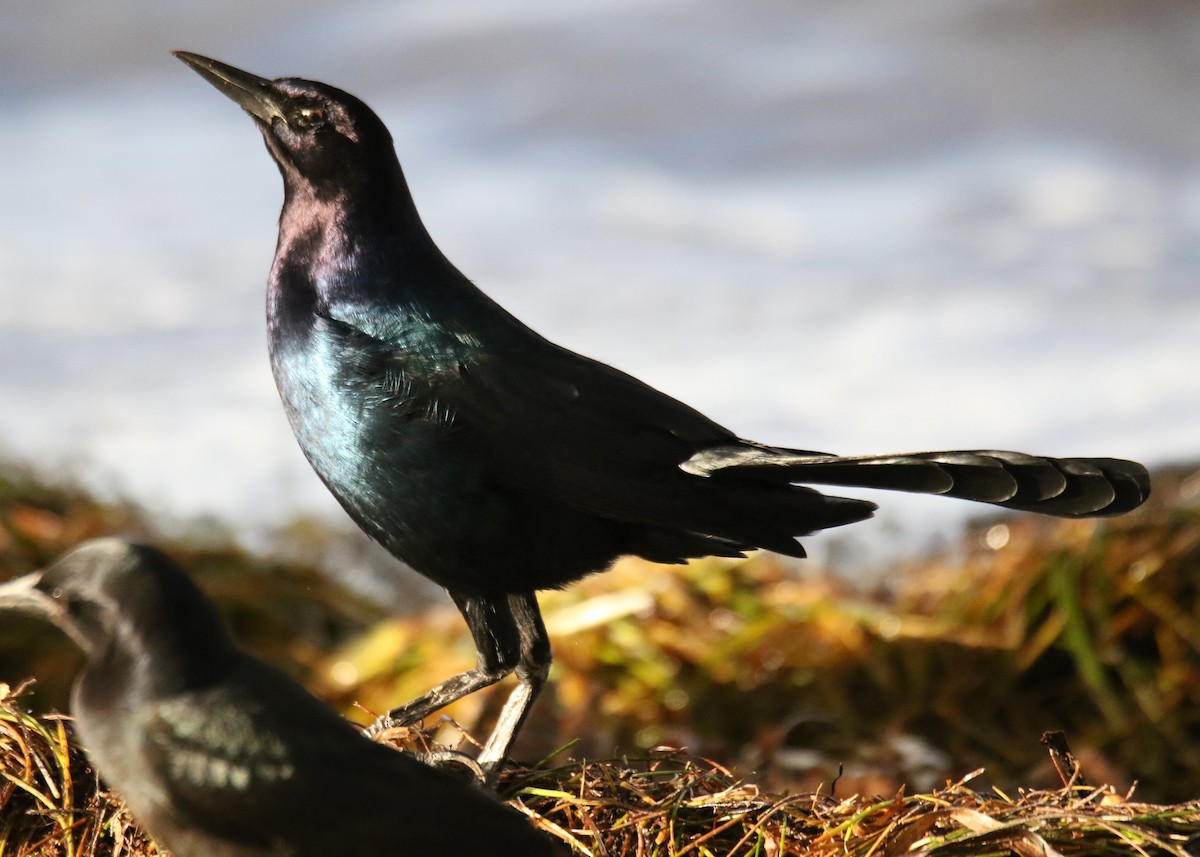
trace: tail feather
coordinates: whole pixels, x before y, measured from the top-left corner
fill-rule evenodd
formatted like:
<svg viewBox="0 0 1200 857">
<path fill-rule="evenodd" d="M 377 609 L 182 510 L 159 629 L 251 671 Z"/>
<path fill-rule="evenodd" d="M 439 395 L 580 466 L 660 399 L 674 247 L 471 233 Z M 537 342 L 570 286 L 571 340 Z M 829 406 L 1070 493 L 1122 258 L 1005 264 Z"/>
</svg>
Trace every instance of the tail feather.
<svg viewBox="0 0 1200 857">
<path fill-rule="evenodd" d="M 1138 463 L 1120 459 L 1093 459 L 1092 462 L 1101 469 L 1109 480 L 1117 495 L 1110 508 L 1117 510 L 1111 514 L 1117 514 L 1139 507 L 1151 494 L 1151 484 L 1149 475 L 1145 467 Z"/>
<path fill-rule="evenodd" d="M 1059 459 L 999 450 L 954 451 L 846 457 L 746 444 L 706 449 L 681 465 L 687 472 L 715 478 L 763 479 L 767 481 L 872 488 L 949 496 L 1014 509 L 1064 517 L 1110 516 L 1130 511 L 1143 503 L 1151 492 L 1147 470 L 1136 462 L 1104 458 L 1077 458 Z"/>
</svg>

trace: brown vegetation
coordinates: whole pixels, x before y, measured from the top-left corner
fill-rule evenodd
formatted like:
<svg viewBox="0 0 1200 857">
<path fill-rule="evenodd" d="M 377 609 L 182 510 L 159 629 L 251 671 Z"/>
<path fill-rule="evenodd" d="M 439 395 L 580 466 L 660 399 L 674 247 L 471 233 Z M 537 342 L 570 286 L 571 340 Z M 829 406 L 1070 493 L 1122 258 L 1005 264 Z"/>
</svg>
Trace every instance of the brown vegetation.
<svg viewBox="0 0 1200 857">
<path fill-rule="evenodd" d="M 551 757 L 538 768 L 511 767 L 505 792 L 539 824 L 574 843 L 579 854 L 653 855 L 1170 853 L 1181 854 L 1200 829 L 1200 804 L 1138 804 L 1200 796 L 1200 476 L 1183 469 L 1157 475 L 1152 504 L 1132 516 L 1101 522 L 1061 522 L 1022 516 L 983 521 L 954 552 L 892 571 L 885 587 L 863 590 L 809 565 L 784 564 L 770 556 L 662 568 L 632 561 L 543 600 L 558 656 L 552 682 L 518 748 L 518 758 Z M 84 538 L 111 532 L 147 537 L 168 547 L 217 601 L 243 643 L 360 719 L 420 691 L 471 662 L 473 650 L 459 619 L 449 608 L 397 620 L 328 582 L 315 567 L 248 554 L 219 532 L 167 538 L 134 506 L 100 503 L 72 486 L 49 486 L 16 468 L 0 469 L 0 577 L 28 571 Z M 97 789 L 61 717 L 24 711 L 61 708 L 77 660 L 68 643 L 49 627 L 7 619 L 0 623 L 0 680 L 39 679 L 30 694 L 0 700 L 0 854 L 153 854 L 112 797 Z M 1092 786 L 1064 788 L 1039 739 L 1045 730 L 1064 728 Z M 506 687 L 465 700 L 449 713 L 482 733 Z M 446 720 L 435 734 L 442 742 L 459 742 L 464 734 Z M 661 746 L 687 747 L 708 762 Z"/>
</svg>

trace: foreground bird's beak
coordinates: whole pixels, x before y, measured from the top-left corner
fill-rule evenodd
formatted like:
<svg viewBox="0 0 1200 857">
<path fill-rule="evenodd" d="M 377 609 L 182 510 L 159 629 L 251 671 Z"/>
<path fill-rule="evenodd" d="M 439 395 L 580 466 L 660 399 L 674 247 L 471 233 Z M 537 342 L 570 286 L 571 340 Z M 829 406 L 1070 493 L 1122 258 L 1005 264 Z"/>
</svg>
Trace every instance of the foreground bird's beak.
<svg viewBox="0 0 1200 857">
<path fill-rule="evenodd" d="M 39 571 L 9 581 L 0 585 L 0 611 L 10 611 L 30 614 L 52 619 L 58 614 L 58 606 L 54 600 L 37 587 L 42 575 Z"/>
<path fill-rule="evenodd" d="M 172 51 L 173 55 L 189 66 L 228 97 L 257 119 L 268 124 L 275 118 L 282 118 L 279 99 L 271 81 L 215 60 L 197 54 L 184 51 Z"/>
</svg>

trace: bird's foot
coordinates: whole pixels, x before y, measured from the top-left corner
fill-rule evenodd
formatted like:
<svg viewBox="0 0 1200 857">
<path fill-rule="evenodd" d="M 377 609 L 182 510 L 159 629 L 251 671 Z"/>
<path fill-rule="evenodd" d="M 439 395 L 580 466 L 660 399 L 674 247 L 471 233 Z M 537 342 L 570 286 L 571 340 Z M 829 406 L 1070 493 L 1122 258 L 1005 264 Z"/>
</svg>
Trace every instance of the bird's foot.
<svg viewBox="0 0 1200 857">
<path fill-rule="evenodd" d="M 435 768 L 444 769 L 452 767 L 462 767 L 469 771 L 476 780 L 476 784 L 485 787 L 492 787 L 494 778 L 472 757 L 461 751 L 438 747 L 412 754 L 420 761 Z"/>
<path fill-rule="evenodd" d="M 473 783 L 483 788 L 494 788 L 499 774 L 499 766 L 473 757 L 462 751 L 436 745 L 432 741 L 432 733 L 421 729 L 419 718 L 415 721 L 405 717 L 394 717 L 395 712 L 390 712 L 362 730 L 362 734 L 378 742 L 383 743 L 432 767 L 443 770 L 452 769 L 464 769 L 469 770 Z M 451 721 L 470 741 L 470 736 L 459 726 Z"/>
<path fill-rule="evenodd" d="M 395 717 L 390 713 L 381 715 L 371 724 L 362 730 L 362 734 L 369 738 L 374 739 L 391 729 L 406 728 L 412 726 L 413 721 L 403 719 Z"/>
</svg>

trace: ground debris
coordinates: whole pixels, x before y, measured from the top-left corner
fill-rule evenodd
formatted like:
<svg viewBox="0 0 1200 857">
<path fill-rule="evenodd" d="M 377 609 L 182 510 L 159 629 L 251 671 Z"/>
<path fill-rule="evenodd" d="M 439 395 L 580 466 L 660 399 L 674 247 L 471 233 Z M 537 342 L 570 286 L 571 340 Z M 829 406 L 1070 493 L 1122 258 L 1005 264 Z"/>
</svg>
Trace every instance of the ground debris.
<svg viewBox="0 0 1200 857">
<path fill-rule="evenodd" d="M 510 766 L 503 781 L 505 795 L 534 822 L 583 853 L 616 857 L 957 854 L 1077 855 L 1200 853 L 1200 632 L 1200 477 L 1193 466 L 1155 473 L 1155 496 L 1137 513 L 1105 521 L 1051 521 L 1011 516 L 980 522 L 955 550 L 892 570 L 878 589 L 855 587 L 810 565 L 794 567 L 767 555 L 662 568 L 628 560 L 544 601 L 556 641 L 556 671 L 522 735 L 517 757 L 552 759 L 538 767 Z M 387 619 L 326 582 L 312 566 L 256 556 L 217 536 L 171 542 L 132 506 L 101 504 L 76 489 L 54 488 L 0 466 L 0 577 L 39 567 L 82 538 L 113 532 L 164 543 L 215 600 L 238 638 L 252 652 L 290 672 L 355 719 L 367 718 L 462 668 L 474 656 L 473 644 L 452 608 Z M 37 692 L 20 697 L 0 684 L 0 855 L 148 855 L 156 853 L 115 798 L 101 791 L 71 737 L 69 719 L 24 711 L 63 708 L 79 654 L 56 629 L 15 619 L 0 625 L 0 678 L 38 677 Z M 508 687 L 466 698 L 450 714 L 484 735 Z M 567 763 L 553 748 L 573 738 L 572 754 L 595 759 L 629 747 L 629 759 Z M 1049 758 L 1036 737 L 1061 728 L 1074 747 Z M 463 738 L 449 723 L 444 711 L 434 732 L 442 744 Z M 695 747 L 708 761 L 661 745 Z M 962 771 L 987 767 L 988 776 L 960 779 Z"/>
<path fill-rule="evenodd" d="M 1172 806 L 1138 803 L 1108 787 L 1067 787 L 1057 790 L 1022 790 L 1015 796 L 975 791 L 967 785 L 980 773 L 924 794 L 881 796 L 814 793 L 771 795 L 718 764 L 673 748 L 657 748 L 642 758 L 507 766 L 500 785 L 502 795 L 537 827 L 568 843 L 575 854 L 596 857 L 782 857 L 789 855 L 888 857 L 904 854 L 946 857 L 1008 853 L 1024 857 L 1064 855 L 1190 855 L 1200 836 L 1200 800 Z M 150 857 L 158 853 L 113 793 L 103 790 L 72 739 L 69 717 L 29 714 L 21 707 L 18 694 L 4 688 L 0 709 L 0 855 L 19 857 Z"/>
<path fill-rule="evenodd" d="M 568 842 L 578 854 L 628 857 L 688 855 L 738 857 L 798 855 L 847 855 L 887 857 L 900 854 L 971 855 L 1010 853 L 1025 857 L 1063 855 L 1151 854 L 1190 855 L 1189 843 L 1200 834 L 1200 801 L 1171 806 L 1137 803 L 1107 787 L 1020 791 L 1015 798 L 996 792 L 975 792 L 965 779 L 925 794 L 906 795 L 903 790 L 890 797 L 817 793 L 786 795 L 763 794 L 754 784 L 738 780 L 720 765 L 676 750 L 660 749 L 641 761 L 613 760 L 537 768 L 509 767 L 503 785 L 512 802 L 538 825 Z"/>
</svg>

